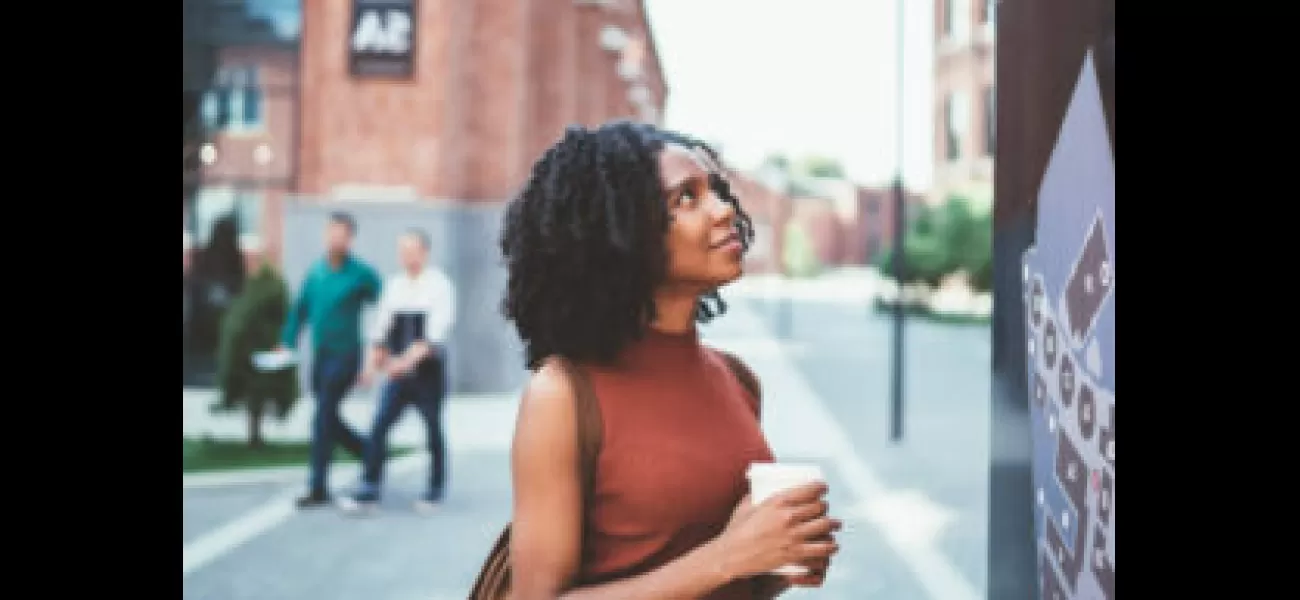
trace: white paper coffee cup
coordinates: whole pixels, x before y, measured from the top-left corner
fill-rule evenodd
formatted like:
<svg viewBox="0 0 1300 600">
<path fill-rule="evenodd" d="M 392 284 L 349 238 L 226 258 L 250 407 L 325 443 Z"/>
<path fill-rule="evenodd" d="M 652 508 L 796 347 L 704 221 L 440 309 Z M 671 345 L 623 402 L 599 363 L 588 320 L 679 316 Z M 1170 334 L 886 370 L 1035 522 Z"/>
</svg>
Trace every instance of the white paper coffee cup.
<svg viewBox="0 0 1300 600">
<path fill-rule="evenodd" d="M 746 474 L 750 484 L 751 502 L 756 505 L 785 490 L 816 482 L 824 482 L 825 478 L 819 465 L 811 464 L 783 463 L 751 463 Z M 773 570 L 771 574 L 793 576 L 806 575 L 809 570 L 805 566 L 793 564 L 783 566 Z"/>
</svg>

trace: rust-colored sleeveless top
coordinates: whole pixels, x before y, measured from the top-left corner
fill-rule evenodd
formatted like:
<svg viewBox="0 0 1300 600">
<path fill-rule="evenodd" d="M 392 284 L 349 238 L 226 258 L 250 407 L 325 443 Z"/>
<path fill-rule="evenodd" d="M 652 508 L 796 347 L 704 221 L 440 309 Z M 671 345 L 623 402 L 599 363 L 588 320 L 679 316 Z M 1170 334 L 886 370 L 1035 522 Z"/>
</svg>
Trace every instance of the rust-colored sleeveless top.
<svg viewBox="0 0 1300 600">
<path fill-rule="evenodd" d="M 586 367 L 601 410 L 604 432 L 586 524 L 581 580 L 589 585 L 649 572 L 719 535 L 747 490 L 745 471 L 750 463 L 774 458 L 756 419 L 757 399 L 750 396 L 717 352 L 700 345 L 696 332 L 674 336 L 652 330 L 621 353 L 614 365 Z M 743 581 L 724 587 L 705 597 L 711 600 L 752 599 L 751 585 Z"/>
</svg>

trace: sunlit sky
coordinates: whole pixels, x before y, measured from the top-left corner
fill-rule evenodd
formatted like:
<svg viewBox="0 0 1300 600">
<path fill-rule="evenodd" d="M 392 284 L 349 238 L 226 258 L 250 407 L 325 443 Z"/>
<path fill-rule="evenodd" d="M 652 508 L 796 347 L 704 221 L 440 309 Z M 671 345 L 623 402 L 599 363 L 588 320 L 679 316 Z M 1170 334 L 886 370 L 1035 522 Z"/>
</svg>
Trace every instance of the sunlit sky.
<svg viewBox="0 0 1300 600">
<path fill-rule="evenodd" d="M 780 151 L 795 159 L 811 153 L 838 159 L 853 180 L 868 185 L 888 182 L 896 167 L 897 0 L 646 0 L 649 18 L 670 91 L 664 114 L 665 125 L 718 144 L 729 161 L 742 168 L 753 168 L 768 154 Z M 931 180 L 933 150 L 932 118 L 934 3 L 930 0 L 905 0 L 904 33 L 904 179 L 912 189 L 926 189 Z"/>
</svg>

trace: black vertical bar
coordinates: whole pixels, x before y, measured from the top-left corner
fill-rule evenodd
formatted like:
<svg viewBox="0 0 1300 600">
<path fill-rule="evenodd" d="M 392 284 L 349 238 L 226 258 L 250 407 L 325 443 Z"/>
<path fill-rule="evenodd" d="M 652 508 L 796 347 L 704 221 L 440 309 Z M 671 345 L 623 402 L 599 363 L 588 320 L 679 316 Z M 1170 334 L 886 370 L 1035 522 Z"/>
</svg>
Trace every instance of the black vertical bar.
<svg viewBox="0 0 1300 600">
<path fill-rule="evenodd" d="M 891 357 L 891 441 L 898 442 L 903 438 L 904 362 L 904 308 L 901 294 L 906 264 L 904 250 L 905 226 L 906 226 L 904 189 L 902 176 L 903 160 L 903 96 L 904 1 L 897 0 L 897 55 L 896 158 L 897 162 L 893 185 L 894 205 L 893 212 L 894 246 L 892 257 L 892 268 L 899 292 L 895 298 L 893 316 L 893 347 Z"/>
</svg>

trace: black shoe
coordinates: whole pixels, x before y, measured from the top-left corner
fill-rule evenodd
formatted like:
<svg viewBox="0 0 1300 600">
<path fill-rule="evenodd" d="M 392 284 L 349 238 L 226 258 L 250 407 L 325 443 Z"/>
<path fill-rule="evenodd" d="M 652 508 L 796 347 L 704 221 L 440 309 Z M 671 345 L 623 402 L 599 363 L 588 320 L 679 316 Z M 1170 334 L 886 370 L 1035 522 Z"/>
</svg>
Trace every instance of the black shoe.
<svg viewBox="0 0 1300 600">
<path fill-rule="evenodd" d="M 332 500 L 329 494 L 323 492 L 313 491 L 304 496 L 298 498 L 295 503 L 297 508 L 302 509 L 308 509 L 324 507 L 332 504 Z"/>
</svg>

